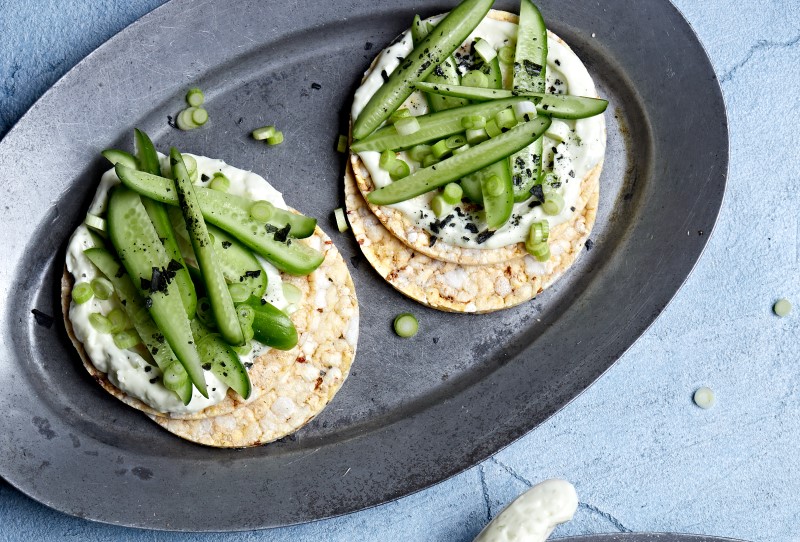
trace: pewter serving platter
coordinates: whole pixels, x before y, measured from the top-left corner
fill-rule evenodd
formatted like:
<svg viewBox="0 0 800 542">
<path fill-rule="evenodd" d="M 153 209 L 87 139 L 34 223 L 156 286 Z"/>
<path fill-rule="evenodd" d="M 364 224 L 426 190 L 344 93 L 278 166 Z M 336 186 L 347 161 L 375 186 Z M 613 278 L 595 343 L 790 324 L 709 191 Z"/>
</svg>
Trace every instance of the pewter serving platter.
<svg viewBox="0 0 800 542">
<path fill-rule="evenodd" d="M 448 10 L 450 1 L 307 1 L 302 12 L 283 3 L 252 0 L 174 0 L 137 21 L 86 58 L 50 89 L 0 142 L 0 185 L 3 191 L 4 251 L 0 266 L 2 344 L 0 354 L 0 476 L 43 504 L 73 515 L 114 524 L 176 530 L 234 530 L 286 525 L 352 512 L 423 489 L 472 466 L 536 427 L 600 377 L 659 315 L 692 270 L 712 230 L 723 198 L 728 158 L 727 123 L 720 89 L 704 50 L 680 13 L 668 2 L 540 0 L 547 25 L 577 50 L 607 100 L 608 145 L 592 247 L 552 289 L 520 307 L 484 316 L 448 314 L 427 309 L 399 295 L 372 270 L 349 235 L 336 233 L 331 211 L 342 204 L 343 155 L 334 152 L 336 137 L 345 132 L 352 93 L 373 56 L 409 25 L 414 12 L 427 16 Z M 288 204 L 320 219 L 350 264 L 362 309 L 358 356 L 348 380 L 326 411 L 295 435 L 278 443 L 246 450 L 221 450 L 185 443 L 104 392 L 87 374 L 67 338 L 59 316 L 59 284 L 67 239 L 82 218 L 106 164 L 98 152 L 107 147 L 132 148 L 132 127 L 144 128 L 162 151 L 173 144 L 184 151 L 221 158 L 235 166 L 257 171 L 282 191 Z M 183 133 L 170 126 L 190 85 L 204 89 L 212 121 L 203 129 Z M 390 329 L 393 316 L 408 310 L 419 316 L 421 333 L 411 341 L 396 338 Z M 284 129 L 286 143 L 271 149 L 249 138 L 251 129 L 273 123 Z M 51 328 L 36 322 L 32 308 L 57 317 Z M 516 11 L 516 3 L 502 1 L 494 7 Z"/>
</svg>

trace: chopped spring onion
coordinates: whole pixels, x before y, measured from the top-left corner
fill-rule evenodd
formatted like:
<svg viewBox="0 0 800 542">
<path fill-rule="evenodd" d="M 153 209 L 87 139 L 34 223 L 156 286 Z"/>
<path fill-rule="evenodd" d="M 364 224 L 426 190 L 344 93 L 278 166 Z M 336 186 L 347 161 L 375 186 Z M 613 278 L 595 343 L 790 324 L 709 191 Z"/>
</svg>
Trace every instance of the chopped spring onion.
<svg viewBox="0 0 800 542">
<path fill-rule="evenodd" d="M 131 328 L 132 324 L 125 311 L 120 308 L 116 308 L 109 312 L 107 318 L 112 326 L 112 333 L 116 333 Z"/>
<path fill-rule="evenodd" d="M 442 195 L 444 200 L 448 203 L 453 205 L 458 204 L 461 200 L 463 196 L 463 190 L 461 186 L 457 183 L 449 183 L 444 187 Z"/>
<path fill-rule="evenodd" d="M 76 304 L 82 304 L 90 300 L 94 296 L 93 290 L 89 282 L 84 282 L 82 283 L 76 284 L 72 291 L 72 297 Z"/>
<path fill-rule="evenodd" d="M 479 39 L 475 41 L 473 46 L 474 50 L 480 57 L 484 62 L 490 62 L 497 56 L 497 52 L 491 44 L 485 40 Z"/>
<path fill-rule="evenodd" d="M 204 95 L 202 91 L 198 88 L 190 88 L 186 95 L 186 101 L 189 106 L 198 107 L 204 103 Z"/>
<path fill-rule="evenodd" d="M 407 118 L 412 116 L 410 110 L 407 108 L 400 108 L 390 115 L 389 119 L 389 123 L 395 124 L 399 119 Z"/>
<path fill-rule="evenodd" d="M 165 387 L 173 391 L 177 391 L 185 385 L 189 375 L 179 361 L 175 361 L 166 368 L 163 373 L 163 382 Z"/>
<path fill-rule="evenodd" d="M 504 184 L 498 175 L 492 175 L 486 179 L 482 186 L 483 191 L 489 196 L 494 197 L 500 196 L 504 190 Z"/>
<path fill-rule="evenodd" d="M 499 136 L 502 132 L 501 128 L 498 125 L 495 119 L 490 119 L 486 124 L 485 131 L 491 138 Z"/>
<path fill-rule="evenodd" d="M 712 389 L 704 386 L 697 389 L 693 395 L 693 399 L 696 405 L 704 409 L 709 409 L 714 405 L 715 401 L 715 395 Z"/>
<path fill-rule="evenodd" d="M 442 194 L 436 194 L 431 200 L 430 204 L 433 211 L 437 218 L 441 218 L 446 215 L 453 209 L 454 205 L 446 201 Z"/>
<path fill-rule="evenodd" d="M 418 330 L 418 322 L 414 315 L 407 313 L 402 313 L 396 317 L 393 323 L 394 330 L 397 335 L 404 338 L 410 338 L 417 334 Z"/>
<path fill-rule="evenodd" d="M 498 127 L 502 129 L 505 128 L 509 129 L 517 125 L 517 120 L 514 111 L 509 108 L 500 111 L 495 115 L 494 119 Z"/>
<path fill-rule="evenodd" d="M 136 331 L 131 329 L 118 332 L 113 335 L 114 344 L 121 350 L 129 349 L 142 342 Z"/>
<path fill-rule="evenodd" d="M 538 114 L 536 106 L 530 101 L 522 101 L 524 102 L 519 102 L 513 105 L 513 109 L 517 122 L 526 122 L 536 118 Z"/>
<path fill-rule="evenodd" d="M 102 218 L 96 215 L 87 212 L 86 218 L 84 222 L 88 228 L 105 236 L 107 230 L 106 227 L 106 221 Z"/>
<path fill-rule="evenodd" d="M 199 107 L 192 112 L 192 121 L 199 126 L 204 125 L 208 121 L 209 117 L 207 110 L 203 108 Z"/>
<path fill-rule="evenodd" d="M 425 156 L 422 162 L 422 166 L 426 168 L 431 166 L 439 162 L 440 160 L 432 153 Z"/>
<path fill-rule="evenodd" d="M 261 127 L 252 131 L 251 136 L 256 140 L 266 140 L 271 137 L 275 135 L 277 131 L 274 125 L 267 126 Z"/>
<path fill-rule="evenodd" d="M 197 171 L 197 164 L 196 159 L 192 156 L 188 154 L 182 154 L 183 160 L 187 170 L 190 174 L 194 172 L 195 174 Z"/>
<path fill-rule="evenodd" d="M 260 222 L 266 222 L 270 220 L 274 213 L 274 207 L 269 201 L 260 200 L 253 203 L 250 208 L 250 214 L 253 219 Z"/>
<path fill-rule="evenodd" d="M 526 242 L 532 246 L 547 241 L 549 237 L 549 223 L 546 219 L 541 221 L 532 223 L 529 231 L 529 235 Z"/>
<path fill-rule="evenodd" d="M 273 146 L 271 145 L 276 145 L 281 144 L 284 140 L 284 136 L 282 132 L 277 130 L 273 136 L 267 138 L 267 144 Z"/>
<path fill-rule="evenodd" d="M 245 323 L 252 325 L 254 321 L 255 317 L 255 312 L 253 308 L 248 305 L 244 304 L 237 307 L 237 316 L 240 322 L 244 324 Z"/>
<path fill-rule="evenodd" d="M 420 125 L 418 120 L 415 117 L 411 116 L 396 120 L 394 124 L 398 134 L 401 136 L 406 136 L 414 133 L 420 130 Z"/>
<path fill-rule="evenodd" d="M 89 315 L 89 321 L 93 328 L 102 333 L 111 333 L 113 328 L 111 323 L 108 318 L 99 313 L 93 313 Z"/>
<path fill-rule="evenodd" d="M 497 54 L 500 62 L 504 64 L 511 64 L 514 62 L 515 54 L 515 48 L 511 46 L 503 46 L 498 49 Z"/>
<path fill-rule="evenodd" d="M 404 161 L 397 158 L 389 172 L 392 179 L 394 181 L 401 179 L 411 174 L 409 165 Z"/>
<path fill-rule="evenodd" d="M 287 282 L 282 284 L 283 293 L 284 297 L 288 303 L 293 304 L 299 303 L 302 298 L 302 291 L 296 286 Z"/>
<path fill-rule="evenodd" d="M 461 123 L 462 127 L 466 130 L 474 130 L 484 128 L 486 123 L 486 118 L 481 115 L 467 115 L 461 119 Z"/>
<path fill-rule="evenodd" d="M 537 261 L 544 262 L 550 259 L 550 251 L 549 246 L 547 242 L 542 242 L 535 244 L 531 244 L 527 239 L 525 245 L 526 249 L 528 253 L 532 255 Z"/>
<path fill-rule="evenodd" d="M 252 343 L 248 341 L 244 345 L 238 346 L 233 346 L 232 348 L 237 355 L 241 356 L 245 356 L 249 354 L 252 350 Z"/>
<path fill-rule="evenodd" d="M 337 141 L 336 150 L 340 153 L 345 153 L 347 149 L 348 144 L 348 140 L 346 136 L 342 135 L 339 135 Z"/>
<path fill-rule="evenodd" d="M 773 306 L 773 310 L 776 315 L 780 317 L 785 317 L 789 315 L 791 311 L 792 307 L 791 302 L 784 298 L 782 298 L 776 302 Z"/>
<path fill-rule="evenodd" d="M 408 151 L 408 153 L 411 159 L 418 162 L 422 162 L 425 157 L 431 153 L 431 147 L 428 145 L 421 144 L 415 146 Z"/>
<path fill-rule="evenodd" d="M 193 112 L 197 108 L 193 107 L 189 107 L 181 111 L 178 115 L 176 120 L 176 124 L 179 129 L 186 131 L 198 128 L 199 126 L 192 119 Z"/>
<path fill-rule="evenodd" d="M 446 140 L 440 140 L 434 144 L 431 148 L 432 154 L 437 160 L 440 160 L 451 153 L 451 148 L 447 145 Z"/>
<path fill-rule="evenodd" d="M 462 153 L 469 149 L 471 146 L 467 143 L 462 146 L 452 150 L 454 155 Z"/>
<path fill-rule="evenodd" d="M 545 136 L 559 143 L 565 141 L 569 135 L 570 129 L 569 125 L 562 121 L 555 119 L 553 119 L 552 123 L 545 132 Z"/>
<path fill-rule="evenodd" d="M 228 286 L 228 290 L 230 294 L 231 298 L 234 303 L 241 303 L 245 302 L 249 298 L 251 291 L 247 286 L 241 283 L 233 283 Z"/>
<path fill-rule="evenodd" d="M 337 226 L 338 232 L 344 232 L 348 230 L 348 225 L 345 216 L 344 210 L 342 208 L 338 208 L 334 210 L 334 215 Z"/>
<path fill-rule="evenodd" d="M 478 129 L 468 129 L 465 133 L 468 144 L 475 145 L 480 143 L 489 139 L 489 136 L 487 132 L 483 127 Z"/>
<path fill-rule="evenodd" d="M 390 150 L 386 150 L 381 153 L 379 161 L 379 168 L 389 171 L 397 159 L 397 158 L 394 152 Z"/>
<path fill-rule="evenodd" d="M 455 149 L 467 144 L 466 137 L 463 135 L 458 134 L 448 137 L 445 141 L 447 148 L 451 149 Z"/>
<path fill-rule="evenodd" d="M 217 191 L 226 192 L 230 189 L 230 182 L 228 178 L 220 172 L 214 173 L 214 175 L 208 186 L 212 189 Z"/>
<path fill-rule="evenodd" d="M 551 216 L 560 214 L 564 207 L 564 201 L 562 196 L 556 192 L 552 192 L 545 195 L 545 200 L 542 206 L 544 213 Z"/>
<path fill-rule="evenodd" d="M 106 300 L 110 298 L 114 290 L 112 284 L 109 280 L 104 277 L 97 277 L 91 281 L 91 289 L 95 297 L 102 300 Z"/>
<path fill-rule="evenodd" d="M 202 297 L 197 300 L 196 315 L 200 322 L 209 327 L 216 327 L 216 324 L 209 299 L 206 297 Z"/>
<path fill-rule="evenodd" d="M 463 75 L 462 80 L 462 85 L 464 86 L 484 88 L 488 87 L 489 82 L 487 75 L 479 70 L 472 70 Z"/>
</svg>

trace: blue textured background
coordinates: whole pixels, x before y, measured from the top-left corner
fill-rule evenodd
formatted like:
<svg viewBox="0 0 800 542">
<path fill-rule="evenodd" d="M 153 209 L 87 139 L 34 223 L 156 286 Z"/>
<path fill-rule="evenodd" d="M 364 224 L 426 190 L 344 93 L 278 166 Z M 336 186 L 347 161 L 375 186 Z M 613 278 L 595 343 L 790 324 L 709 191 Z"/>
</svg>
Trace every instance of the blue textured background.
<svg viewBox="0 0 800 542">
<path fill-rule="evenodd" d="M 231 535 L 183 535 L 134 530 L 90 523 L 46 509 L 0 481 L 0 540 L 116 539 L 125 541 L 156 540 L 408 540 L 469 541 L 494 514 L 530 484 L 548 477 L 563 477 L 575 483 L 582 503 L 574 520 L 556 531 L 558 535 L 621 531 L 671 531 L 703 533 L 762 541 L 800 541 L 800 350 L 798 315 L 779 320 L 770 310 L 775 299 L 785 296 L 800 306 L 798 191 L 800 164 L 797 130 L 800 104 L 800 9 L 796 1 L 676 0 L 678 6 L 706 46 L 723 87 L 729 113 L 731 156 L 728 190 L 717 228 L 696 270 L 664 314 L 606 376 L 548 422 L 493 458 L 434 488 L 364 512 L 297 527 Z M 43 92 L 80 59 L 131 22 L 160 4 L 162 0 L 0 0 L 0 138 Z M 717 392 L 717 406 L 705 412 L 692 404 L 692 391 L 704 384 Z"/>
</svg>

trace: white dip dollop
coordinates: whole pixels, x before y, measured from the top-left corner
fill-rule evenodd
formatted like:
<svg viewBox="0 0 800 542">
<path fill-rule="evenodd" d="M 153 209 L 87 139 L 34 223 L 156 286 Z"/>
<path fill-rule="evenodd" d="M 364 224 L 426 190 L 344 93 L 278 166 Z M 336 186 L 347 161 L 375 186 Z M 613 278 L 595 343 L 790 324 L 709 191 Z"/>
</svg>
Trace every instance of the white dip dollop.
<svg viewBox="0 0 800 542">
<path fill-rule="evenodd" d="M 115 295 L 107 300 L 101 300 L 95 297 L 82 304 L 70 303 L 69 318 L 77 338 L 82 343 L 91 362 L 100 371 L 119 389 L 162 413 L 194 413 L 220 402 L 226 396 L 228 387 L 209 371 L 204 371 L 209 397 L 205 398 L 195 388 L 190 403 L 185 406 L 175 393 L 163 386 L 159 369 L 133 350 L 117 348 L 111 334 L 98 331 L 89 323 L 89 316 L 93 313 L 107 314 L 115 308 L 123 308 Z M 259 175 L 230 166 L 220 160 L 192 155 L 197 162 L 198 180 L 197 185 L 204 186 L 209 183 L 202 178 L 211 178 L 215 172 L 222 172 L 230 181 L 229 193 L 255 200 L 265 200 L 282 209 L 287 209 L 281 194 Z M 82 252 L 96 244 L 85 224 L 81 224 L 71 237 L 66 254 L 66 265 L 76 284 L 89 281 L 102 275 Z M 268 278 L 268 284 L 264 299 L 282 310 L 289 306 L 284 296 L 280 272 L 265 260 L 256 255 Z M 88 212 L 95 215 L 105 214 L 109 189 L 120 182 L 112 168 L 104 174 Z M 239 356 L 247 368 L 256 358 L 270 349 L 254 339 L 250 353 Z M 162 167 L 167 167 L 169 160 L 161 155 Z M 193 261 L 191 255 L 183 254 L 189 261 Z"/>
<path fill-rule="evenodd" d="M 473 542 L 544 542 L 558 524 L 571 520 L 578 508 L 578 499 L 575 489 L 569 482 L 558 479 L 549 479 L 534 486 L 512 502 L 483 529 Z"/>
<path fill-rule="evenodd" d="M 545 134 L 543 142 L 543 167 L 557 174 L 561 182 L 559 189 L 565 203 L 562 212 L 555 216 L 546 216 L 540 206 L 531 208 L 528 201 L 515 204 L 511 219 L 489 238 L 479 242 L 478 233 L 486 230 L 485 221 L 475 213 L 454 213 L 444 228 L 440 228 L 429 203 L 436 191 L 390 206 L 400 211 L 417 226 L 434 234 L 441 240 L 451 245 L 471 248 L 488 249 L 510 245 L 524 241 L 533 222 L 547 219 L 551 228 L 570 219 L 579 199 L 582 179 L 603 159 L 606 143 L 605 121 L 603 114 L 585 119 L 575 120 L 553 119 L 553 125 L 547 132 L 565 134 L 567 138 L 561 143 Z M 548 32 L 548 49 L 546 79 L 548 92 L 591 97 L 598 96 L 593 81 L 584 65 L 571 49 L 553 34 Z M 355 120 L 369 100 L 384 83 L 383 73 L 391 74 L 414 47 L 408 30 L 401 39 L 383 51 L 355 94 L 351 113 Z M 461 74 L 469 70 L 469 47 L 476 38 L 482 38 L 496 48 L 515 43 L 518 31 L 518 24 L 485 17 L 455 54 Z M 379 167 L 380 152 L 365 151 L 358 154 L 368 171 L 376 187 L 384 187 L 392 182 L 388 172 Z M 416 116 L 428 113 L 428 105 L 421 91 L 416 91 L 402 104 Z M 501 64 L 505 88 L 509 88 L 513 75 L 511 65 Z M 409 164 L 412 172 L 421 167 L 405 151 L 397 155 Z M 434 23 L 438 22 L 443 16 L 427 19 Z"/>
</svg>

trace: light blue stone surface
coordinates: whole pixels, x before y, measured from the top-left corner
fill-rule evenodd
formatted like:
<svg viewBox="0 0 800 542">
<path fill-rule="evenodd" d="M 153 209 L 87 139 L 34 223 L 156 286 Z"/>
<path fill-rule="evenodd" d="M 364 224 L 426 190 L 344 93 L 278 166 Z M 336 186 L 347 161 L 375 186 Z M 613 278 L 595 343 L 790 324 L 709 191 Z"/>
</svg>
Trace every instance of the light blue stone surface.
<svg viewBox="0 0 800 542">
<path fill-rule="evenodd" d="M 35 503 L 0 480 L 0 540 L 96 540 L 293 540 L 298 541 L 402 540 L 469 541 L 493 515 L 530 484 L 549 477 L 563 477 L 575 483 L 582 503 L 574 520 L 556 531 L 558 536 L 627 530 L 695 532 L 760 541 L 799 542 L 800 530 L 800 310 L 782 320 L 770 313 L 774 300 L 786 296 L 800 309 L 800 146 L 800 5 L 795 1 L 676 0 L 676 4 L 690 22 L 707 49 L 721 81 L 729 113 L 731 159 L 728 189 L 717 228 L 693 275 L 662 316 L 602 379 L 541 427 L 487 461 L 431 489 L 376 508 L 340 518 L 289 528 L 230 535 L 169 534 L 99 525 L 57 513 Z M 0 138 L 47 88 L 80 59 L 131 22 L 160 4 L 162 0 L 0 0 Z M 712 410 L 701 410 L 692 403 L 692 392 L 702 384 L 712 387 L 718 402 Z"/>
</svg>

